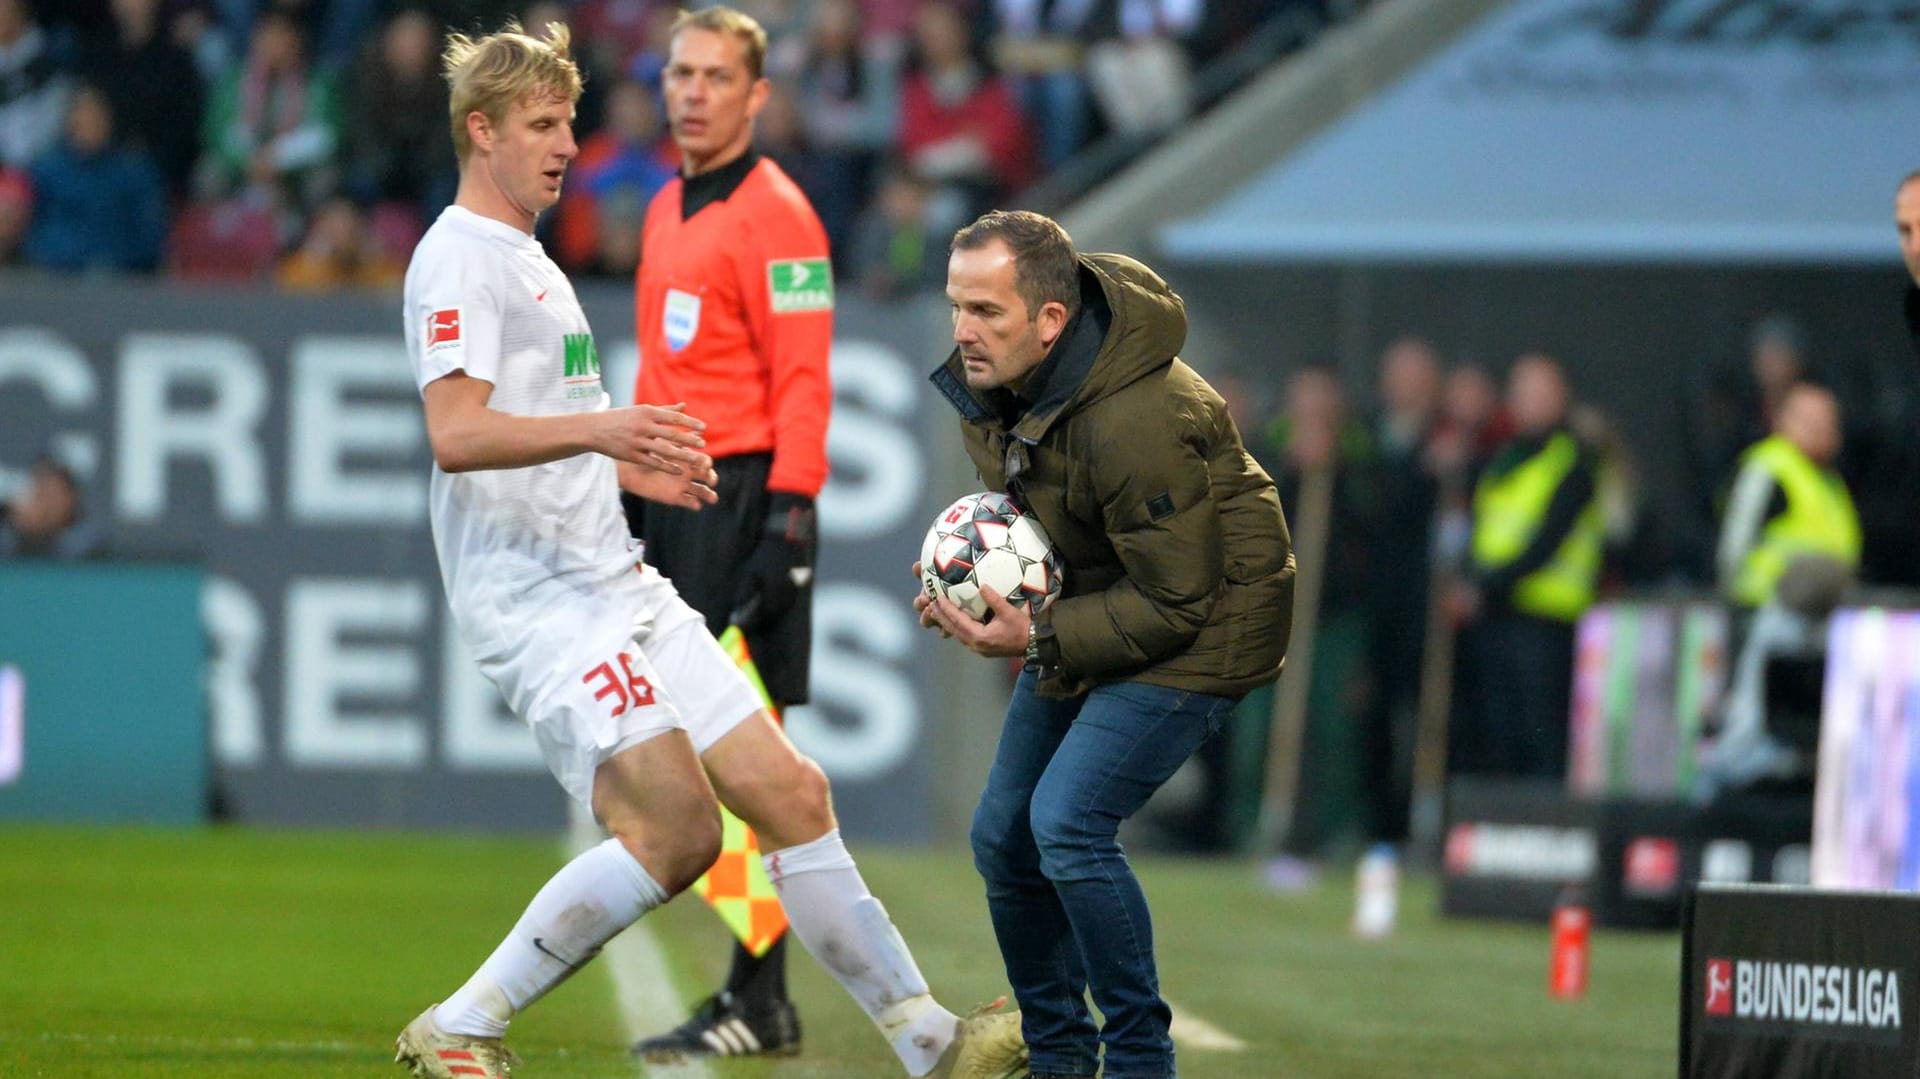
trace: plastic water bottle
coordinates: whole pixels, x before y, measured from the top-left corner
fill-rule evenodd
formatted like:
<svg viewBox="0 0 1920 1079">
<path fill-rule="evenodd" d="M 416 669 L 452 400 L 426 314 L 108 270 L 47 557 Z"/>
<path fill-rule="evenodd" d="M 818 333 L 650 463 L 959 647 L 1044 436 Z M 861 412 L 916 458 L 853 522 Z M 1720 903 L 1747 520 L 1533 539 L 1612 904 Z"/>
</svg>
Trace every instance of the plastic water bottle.
<svg viewBox="0 0 1920 1079">
<path fill-rule="evenodd" d="M 1356 898 L 1352 929 L 1355 936 L 1364 939 L 1380 939 L 1390 935 L 1396 926 L 1399 876 L 1397 854 L 1392 844 L 1380 843 L 1369 848 L 1359 861 L 1356 872 Z"/>
<path fill-rule="evenodd" d="M 1561 999 L 1577 999 L 1585 995 L 1588 981 L 1591 914 L 1583 894 L 1578 888 L 1570 888 L 1561 894 L 1552 915 L 1552 948 L 1549 983 L 1550 996 Z"/>
</svg>

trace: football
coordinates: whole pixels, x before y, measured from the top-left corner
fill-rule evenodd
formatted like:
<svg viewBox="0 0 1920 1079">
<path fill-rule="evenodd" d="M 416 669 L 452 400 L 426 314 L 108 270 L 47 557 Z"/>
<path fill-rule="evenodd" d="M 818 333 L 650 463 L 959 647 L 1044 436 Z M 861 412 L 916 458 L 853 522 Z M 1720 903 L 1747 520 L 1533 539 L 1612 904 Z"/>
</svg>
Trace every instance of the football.
<svg viewBox="0 0 1920 1079">
<path fill-rule="evenodd" d="M 958 499 L 936 517 L 924 540 L 920 557 L 923 586 L 929 597 L 943 595 L 977 620 L 985 621 L 990 609 L 980 590 L 984 585 L 1035 615 L 1056 600 L 1064 583 L 1061 563 L 1044 528 L 1003 493 L 981 491 Z"/>
</svg>

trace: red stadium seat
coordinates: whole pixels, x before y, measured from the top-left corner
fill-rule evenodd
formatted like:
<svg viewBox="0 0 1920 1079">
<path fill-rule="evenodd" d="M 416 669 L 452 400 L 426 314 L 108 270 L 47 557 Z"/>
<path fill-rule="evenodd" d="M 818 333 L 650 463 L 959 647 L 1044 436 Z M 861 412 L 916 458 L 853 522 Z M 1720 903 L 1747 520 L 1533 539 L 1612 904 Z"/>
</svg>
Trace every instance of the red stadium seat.
<svg viewBox="0 0 1920 1079">
<path fill-rule="evenodd" d="M 371 231 L 380 248 L 388 255 L 404 263 L 409 258 L 425 231 L 417 206 L 413 203 L 389 201 L 374 205 L 370 215 Z"/>
<path fill-rule="evenodd" d="M 169 273 L 177 279 L 230 281 L 264 279 L 272 275 L 278 256 L 278 240 L 272 216 L 266 209 L 233 202 L 210 204 L 192 204 L 183 209 L 174 223 L 169 248 Z"/>
</svg>

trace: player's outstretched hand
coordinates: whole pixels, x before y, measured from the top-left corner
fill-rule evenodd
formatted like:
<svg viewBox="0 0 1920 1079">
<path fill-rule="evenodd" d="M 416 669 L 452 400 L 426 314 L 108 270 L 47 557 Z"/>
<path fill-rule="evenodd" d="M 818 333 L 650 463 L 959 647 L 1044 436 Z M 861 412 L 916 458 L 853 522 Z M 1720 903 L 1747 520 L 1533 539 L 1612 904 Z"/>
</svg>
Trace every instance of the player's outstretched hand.
<svg viewBox="0 0 1920 1079">
<path fill-rule="evenodd" d="M 1030 617 L 1024 608 L 1015 606 L 993 590 L 983 586 L 980 592 L 990 608 L 990 618 L 984 622 L 975 621 L 962 609 L 943 596 L 931 598 L 926 609 L 943 631 L 979 655 L 991 657 L 1016 657 L 1025 655 Z"/>
<path fill-rule="evenodd" d="M 624 461 L 616 463 L 620 486 L 626 491 L 647 500 L 691 510 L 698 510 L 718 502 L 717 475 L 710 458 L 701 453 L 697 462 L 690 462 L 684 470 L 669 472 Z"/>
<path fill-rule="evenodd" d="M 678 476 L 690 468 L 697 477 L 711 462 L 701 451 L 704 446 L 704 421 L 686 414 L 682 403 L 668 406 L 641 405 L 607 411 L 609 430 L 602 452 L 612 458 Z"/>
</svg>

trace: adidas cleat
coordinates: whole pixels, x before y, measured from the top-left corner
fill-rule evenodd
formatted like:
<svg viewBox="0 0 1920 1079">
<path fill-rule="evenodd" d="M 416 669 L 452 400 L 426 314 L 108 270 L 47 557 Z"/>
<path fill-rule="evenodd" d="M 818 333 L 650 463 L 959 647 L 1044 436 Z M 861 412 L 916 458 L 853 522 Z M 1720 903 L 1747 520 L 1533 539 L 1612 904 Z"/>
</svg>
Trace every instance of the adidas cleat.
<svg viewBox="0 0 1920 1079">
<path fill-rule="evenodd" d="M 445 1032 L 435 1026 L 432 1019 L 434 1008 L 429 1008 L 406 1027 L 397 1038 L 395 1062 L 407 1066 L 416 1079 L 511 1079 L 511 1065 L 518 1061 L 504 1046 L 500 1038 L 486 1038 Z"/>
<path fill-rule="evenodd" d="M 690 1018 L 673 1030 L 636 1042 L 631 1048 L 632 1054 L 658 1062 L 698 1056 L 793 1055 L 800 1051 L 801 1030 L 795 1009 L 789 1001 L 778 1000 L 764 1007 L 750 1007 L 724 990 L 701 1004 Z"/>
</svg>

